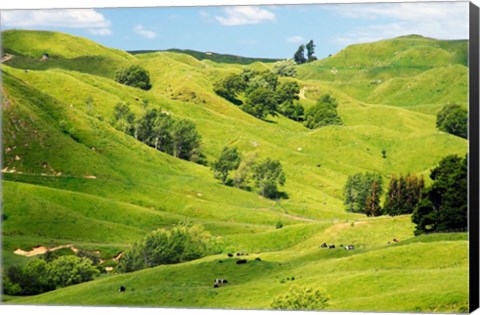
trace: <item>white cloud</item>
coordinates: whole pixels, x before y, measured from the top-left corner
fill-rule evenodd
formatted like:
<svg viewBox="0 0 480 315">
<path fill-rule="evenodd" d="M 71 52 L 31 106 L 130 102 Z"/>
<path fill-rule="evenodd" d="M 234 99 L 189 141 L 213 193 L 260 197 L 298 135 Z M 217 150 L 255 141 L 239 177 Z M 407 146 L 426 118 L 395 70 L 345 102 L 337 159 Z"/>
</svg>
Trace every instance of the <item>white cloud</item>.
<svg viewBox="0 0 480 315">
<path fill-rule="evenodd" d="M 238 6 L 234 7 L 225 9 L 225 16 L 215 16 L 216 20 L 221 24 L 227 26 L 241 25 L 252 24 L 258 24 L 264 22 L 272 22 L 276 20 L 276 15 L 272 12 L 258 7 L 250 6 Z"/>
<path fill-rule="evenodd" d="M 305 40 L 302 36 L 298 35 L 294 35 L 296 36 L 291 36 L 286 38 L 286 41 L 289 43 L 300 43 L 305 41 Z"/>
<path fill-rule="evenodd" d="M 112 35 L 112 31 L 110 29 L 106 28 L 101 28 L 97 29 L 89 29 L 89 32 L 94 35 L 104 36 L 108 36 Z"/>
<path fill-rule="evenodd" d="M 338 36 L 335 41 L 344 45 L 363 42 L 373 41 L 405 35 L 413 34 L 417 34 L 438 39 L 467 39 L 469 27 L 468 24 L 468 2 L 440 2 L 436 3 L 432 2 L 430 3 L 399 3 L 363 5 L 349 5 L 339 6 L 337 13 L 354 19 L 362 19 L 368 21 L 367 25 L 355 27 L 351 32 Z"/>
<path fill-rule="evenodd" d="M 134 32 L 139 35 L 145 37 L 149 39 L 152 39 L 156 37 L 156 33 L 150 30 L 145 29 L 142 25 L 138 24 L 140 25 L 136 25 L 134 29 Z"/>
<path fill-rule="evenodd" d="M 36 27 L 57 27 L 80 28 L 88 28 L 92 29 L 99 28 L 107 28 L 111 26 L 111 22 L 104 17 L 103 15 L 92 9 L 65 9 L 63 10 L 24 10 L 20 11 L 16 10 L 2 12 L 2 24 L 8 27 L 17 27 L 21 28 Z"/>
</svg>

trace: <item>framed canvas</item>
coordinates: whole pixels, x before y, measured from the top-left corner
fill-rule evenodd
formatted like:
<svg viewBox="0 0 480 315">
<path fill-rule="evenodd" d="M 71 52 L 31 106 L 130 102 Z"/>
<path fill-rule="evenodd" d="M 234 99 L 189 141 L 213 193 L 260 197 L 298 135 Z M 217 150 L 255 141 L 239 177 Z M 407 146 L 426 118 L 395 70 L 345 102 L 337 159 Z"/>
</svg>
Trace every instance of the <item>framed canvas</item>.
<svg viewBox="0 0 480 315">
<path fill-rule="evenodd" d="M 33 311 L 41 314 L 100 312 L 110 314 L 175 314 L 315 312 L 412 313 L 473 313 L 479 307 L 479 7 L 467 1 L 372 2 L 276 1 L 218 3 L 214 1 L 73 2 L 68 4 L 20 2 L 0 5 L 2 182 L 1 241 L 1 312 Z"/>
</svg>

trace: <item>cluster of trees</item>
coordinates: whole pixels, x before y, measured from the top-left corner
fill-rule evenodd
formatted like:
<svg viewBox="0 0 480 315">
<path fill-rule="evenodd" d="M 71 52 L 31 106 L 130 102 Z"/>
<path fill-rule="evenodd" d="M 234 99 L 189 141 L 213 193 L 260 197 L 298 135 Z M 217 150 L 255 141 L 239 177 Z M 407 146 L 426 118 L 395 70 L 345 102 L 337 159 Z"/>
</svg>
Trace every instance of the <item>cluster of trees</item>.
<svg viewBox="0 0 480 315">
<path fill-rule="evenodd" d="M 347 211 L 357 213 L 363 213 L 369 216 L 377 216 L 381 214 L 380 198 L 383 192 L 382 184 L 383 182 L 381 175 L 367 172 L 366 174 L 358 173 L 348 177 L 344 191 L 344 201 Z"/>
<path fill-rule="evenodd" d="M 301 64 L 314 61 L 318 59 L 314 55 L 315 44 L 314 44 L 313 40 L 311 40 L 305 45 L 303 44 L 299 46 L 299 47 L 295 53 L 293 58 L 295 63 L 297 64 Z M 305 58 L 305 49 L 307 50 L 307 54 Z"/>
<path fill-rule="evenodd" d="M 439 130 L 461 137 L 467 139 L 468 135 L 468 110 L 459 105 L 455 104 L 447 104 L 437 113 L 436 120 L 436 125 Z"/>
<path fill-rule="evenodd" d="M 304 124 L 307 128 L 314 129 L 330 125 L 340 125 L 343 123 L 337 111 L 338 104 L 336 99 L 329 94 L 324 94 L 317 101 L 316 105 L 311 107 L 306 110 L 304 120 Z"/>
<path fill-rule="evenodd" d="M 287 59 L 285 60 L 276 62 L 273 66 L 272 69 L 273 73 L 274 73 L 280 76 L 287 77 L 294 77 L 297 75 L 296 66 L 296 62 L 291 59 Z"/>
<path fill-rule="evenodd" d="M 416 206 L 421 196 L 422 191 L 424 187 L 424 182 L 423 177 L 418 177 L 414 174 L 410 174 L 406 176 L 401 175 L 397 176 L 393 175 L 390 181 L 383 208 L 383 213 L 393 216 L 412 213 Z"/>
<path fill-rule="evenodd" d="M 281 163 L 277 160 L 273 160 L 269 158 L 262 161 L 256 161 L 256 155 L 247 156 L 243 161 L 236 147 L 230 148 L 224 147 L 218 160 L 214 161 L 211 166 L 214 173 L 214 177 L 221 180 L 223 185 L 232 185 L 239 188 L 248 190 L 252 189 L 250 185 L 254 185 L 255 190 L 264 197 L 274 199 L 279 197 L 280 193 L 278 189 L 278 185 L 284 186 L 286 180 Z M 228 176 L 231 171 L 236 171 L 233 179 L 229 179 Z"/>
<path fill-rule="evenodd" d="M 463 231 L 467 229 L 468 225 L 468 178 L 467 155 L 463 158 L 454 155 L 450 155 L 441 160 L 438 166 L 433 169 L 430 174 L 430 178 L 434 181 L 432 185 L 424 190 L 412 216 L 412 221 L 417 224 L 415 234 L 438 232 Z"/>
<path fill-rule="evenodd" d="M 298 120 L 302 118 L 304 110 L 302 106 L 298 104 L 300 88 L 297 82 L 291 81 L 279 82 L 279 75 L 271 71 L 258 72 L 251 69 L 245 69 L 241 74 L 232 74 L 214 84 L 214 91 L 219 95 L 232 103 L 240 106 L 242 110 L 258 118 L 263 119 L 268 115 L 274 116 L 278 113 L 282 114 L 291 119 Z M 289 72 L 282 67 L 283 71 Z M 243 103 L 240 98 L 245 100 Z"/>
<path fill-rule="evenodd" d="M 133 65 L 125 68 L 118 69 L 115 74 L 114 80 L 122 84 L 145 90 L 149 90 L 151 88 L 150 77 L 148 71 L 141 67 L 137 65 Z"/>
<path fill-rule="evenodd" d="M 53 290 L 59 287 L 63 287 L 91 280 L 101 272 L 99 270 L 89 258 L 70 255 L 57 257 L 52 260 L 38 258 L 30 260 L 23 266 L 14 265 L 7 268 L 3 275 L 3 293 L 10 295 L 33 295 Z"/>
<path fill-rule="evenodd" d="M 209 248 L 210 235 L 199 225 L 186 223 L 182 223 L 169 230 L 164 229 L 160 229 L 149 234 L 142 240 L 133 244 L 130 249 L 126 251 L 121 259 L 117 268 L 121 272 L 130 272 L 143 269 L 165 264 L 173 264 L 192 260 L 200 258 L 208 254 L 210 249 Z"/>
<path fill-rule="evenodd" d="M 128 104 L 123 103 L 119 103 L 114 108 L 113 118 L 111 124 L 117 129 L 158 150 L 179 158 L 196 162 L 196 163 L 205 164 L 204 156 L 200 149 L 201 137 L 197 131 L 195 125 L 192 121 L 185 119 L 176 119 L 158 109 L 152 109 L 146 110 L 145 114 L 137 120 L 134 113 L 131 110 Z"/>
<path fill-rule="evenodd" d="M 416 225 L 416 234 L 439 232 L 462 231 L 466 230 L 468 225 L 468 197 L 467 193 L 468 185 L 468 177 L 467 156 L 461 158 L 455 155 L 449 155 L 441 160 L 438 166 L 433 169 L 430 174 L 433 184 L 429 187 L 425 187 L 423 178 L 410 174 L 406 176 L 401 175 L 392 177 L 388 186 L 383 207 L 380 206 L 380 199 L 383 193 L 381 176 L 374 173 L 358 173 L 348 177 L 344 191 L 344 201 L 347 211 L 359 213 L 364 213 L 368 216 L 389 215 L 393 216 L 412 213 L 412 220 Z"/>
</svg>

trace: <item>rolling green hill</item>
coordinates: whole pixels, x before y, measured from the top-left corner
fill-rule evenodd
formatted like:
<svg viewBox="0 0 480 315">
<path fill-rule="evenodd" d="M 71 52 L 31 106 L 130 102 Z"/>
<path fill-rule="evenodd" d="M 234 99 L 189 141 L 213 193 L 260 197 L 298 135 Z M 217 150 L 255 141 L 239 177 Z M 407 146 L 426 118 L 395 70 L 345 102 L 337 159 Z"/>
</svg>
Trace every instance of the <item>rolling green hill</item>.
<svg viewBox="0 0 480 315">
<path fill-rule="evenodd" d="M 467 71 L 464 62 L 466 42 L 440 41 L 413 36 L 349 47 L 330 58 L 299 66 L 296 80 L 301 88 L 301 103 L 308 108 L 326 91 L 336 98 L 343 125 L 310 130 L 299 123 L 280 116 L 259 120 L 214 93 L 213 86 L 220 78 L 247 68 L 269 69 L 272 64 L 257 62 L 248 65 L 202 60 L 181 52 L 154 52 L 133 55 L 104 47 L 84 39 L 60 33 L 29 31 L 7 31 L 2 33 L 4 50 L 15 57 L 2 65 L 3 181 L 5 219 L 3 223 L 3 266 L 21 264 L 30 259 L 13 253 L 17 249 L 29 250 L 38 245 L 51 247 L 68 244 L 84 249 L 99 250 L 103 259 L 109 259 L 152 230 L 188 220 L 200 223 L 218 242 L 222 253 L 186 263 L 159 267 L 127 274 L 108 274 L 97 280 L 32 297 L 4 299 L 13 303 L 167 306 L 186 307 L 269 308 L 272 299 L 295 283 L 304 283 L 316 288 L 324 287 L 331 297 L 329 310 L 430 311 L 458 312 L 467 306 L 468 246 L 465 233 L 414 237 L 410 216 L 369 218 L 344 211 L 343 188 L 347 177 L 358 172 L 375 171 L 383 176 L 385 185 L 392 174 L 418 173 L 428 177 L 430 171 L 446 154 L 466 154 L 467 140 L 438 131 L 435 126 L 435 113 L 448 101 L 466 105 Z M 282 190 L 289 199 L 269 200 L 249 191 L 221 185 L 209 167 L 178 159 L 153 149 L 115 129 L 109 124 L 116 104 L 126 101 L 138 118 L 145 113 L 144 99 L 150 108 L 161 109 L 176 118 L 185 118 L 194 122 L 202 138 L 201 147 L 209 163 L 218 158 L 224 146 L 236 146 L 243 155 L 256 154 L 260 160 L 269 157 L 281 161 L 287 180 Z M 118 84 L 112 80 L 115 70 L 129 64 L 138 64 L 149 71 L 153 88 L 145 91 Z M 250 252 L 248 265 L 238 265 L 225 254 L 237 251 Z M 319 249 L 322 242 L 357 245 L 355 251 Z M 232 283 L 214 291 L 212 281 L 221 276 Z M 122 296 L 116 291 L 123 284 L 129 289 Z M 402 240 L 397 245 L 387 245 L 394 237 Z M 44 52 L 50 53 L 47 61 L 38 60 Z M 283 222 L 284 228 L 275 229 L 278 221 Z"/>
</svg>

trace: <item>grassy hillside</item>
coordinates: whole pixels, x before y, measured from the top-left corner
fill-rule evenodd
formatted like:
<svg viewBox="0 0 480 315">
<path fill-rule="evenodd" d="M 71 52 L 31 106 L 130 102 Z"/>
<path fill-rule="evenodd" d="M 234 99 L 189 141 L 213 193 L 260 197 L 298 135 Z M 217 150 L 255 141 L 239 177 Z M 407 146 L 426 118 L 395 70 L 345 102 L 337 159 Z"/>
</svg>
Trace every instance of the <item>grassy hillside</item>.
<svg viewBox="0 0 480 315">
<path fill-rule="evenodd" d="M 119 66 L 135 63 L 135 58 L 123 51 L 107 48 L 87 39 L 57 32 L 41 31 L 8 30 L 2 32 L 2 47 L 4 52 L 15 56 L 7 63 L 15 68 L 43 70 L 54 68 L 58 68 L 83 72 L 113 78 L 115 73 Z M 42 60 L 43 53 L 49 55 L 48 60 Z"/>
<path fill-rule="evenodd" d="M 391 174 L 423 173 L 427 181 L 430 170 L 447 154 L 466 154 L 468 141 L 439 131 L 435 128 L 435 113 L 444 102 L 456 101 L 466 105 L 466 68 L 463 64 L 465 42 L 447 42 L 413 36 L 349 47 L 328 59 L 299 66 L 296 80 L 302 89 L 300 102 L 306 107 L 313 105 L 320 96 L 328 92 L 338 100 L 338 111 L 344 124 L 312 130 L 282 116 L 259 120 L 214 93 L 214 82 L 231 73 L 240 73 L 244 68 L 269 69 L 272 65 L 256 61 L 248 65 L 202 60 L 181 52 L 157 52 L 133 55 L 104 47 L 84 39 L 60 33 L 29 31 L 2 32 L 5 51 L 16 56 L 2 66 L 3 149 L 4 163 L 2 167 L 4 192 L 3 265 L 21 264 L 30 259 L 13 253 L 18 248 L 28 250 L 38 245 L 52 247 L 71 243 L 82 249 L 99 250 L 103 259 L 109 259 L 152 230 L 188 220 L 200 223 L 217 240 L 221 254 L 182 264 L 159 267 L 123 275 L 108 274 L 97 280 L 33 297 L 12 299 L 11 302 L 26 303 L 251 308 L 269 308 L 272 298 L 296 282 L 325 288 L 331 297 L 330 310 L 421 311 L 460 311 L 466 306 L 468 265 L 466 234 L 435 235 L 426 237 L 414 237 L 410 216 L 370 218 L 344 211 L 343 190 L 347 177 L 358 172 L 373 171 L 383 175 L 385 187 Z M 218 158 L 224 146 L 236 146 L 243 155 L 256 154 L 259 159 L 272 158 L 281 161 L 286 177 L 285 187 L 279 187 L 289 198 L 270 201 L 254 192 L 225 186 L 215 179 L 209 167 L 178 159 L 153 149 L 110 126 L 114 106 L 120 102 L 128 103 L 138 119 L 145 113 L 144 99 L 150 108 L 162 109 L 175 118 L 192 120 L 202 138 L 201 147 L 209 163 Z M 138 64 L 149 71 L 153 88 L 145 91 L 118 84 L 112 80 L 114 71 L 128 64 Z M 240 251 L 250 252 L 248 265 L 238 265 L 225 254 Z M 322 242 L 356 245 L 355 251 L 319 249 Z M 230 279 L 232 283 L 215 291 L 212 280 L 220 277 Z M 47 62 L 38 60 L 44 51 L 51 55 Z M 118 287 L 123 284 L 128 288 L 126 294 L 118 294 Z M 387 245 L 394 237 L 402 240 L 397 245 Z M 285 227 L 275 229 L 280 220 Z"/>
<path fill-rule="evenodd" d="M 299 77 L 303 79 L 326 81 L 357 99 L 373 104 L 382 104 L 406 107 L 417 111 L 434 114 L 444 105 L 453 102 L 466 106 L 468 101 L 468 96 L 467 40 L 437 40 L 416 35 L 411 35 L 370 43 L 351 45 L 328 58 L 299 66 Z"/>
</svg>

